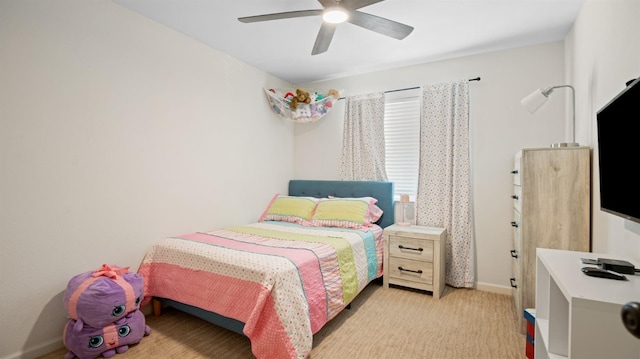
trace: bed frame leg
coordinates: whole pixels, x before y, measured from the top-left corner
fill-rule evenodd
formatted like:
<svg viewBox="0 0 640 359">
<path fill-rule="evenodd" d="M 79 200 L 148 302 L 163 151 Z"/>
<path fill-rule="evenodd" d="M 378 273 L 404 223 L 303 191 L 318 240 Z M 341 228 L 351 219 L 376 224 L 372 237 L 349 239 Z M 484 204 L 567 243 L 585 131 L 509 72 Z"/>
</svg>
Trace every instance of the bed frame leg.
<svg viewBox="0 0 640 359">
<path fill-rule="evenodd" d="M 153 309 L 152 307 L 153 315 L 156 316 L 160 316 L 161 314 L 161 304 L 162 304 L 160 300 L 154 298 L 153 300 L 152 298 L 152 303 Z"/>
</svg>

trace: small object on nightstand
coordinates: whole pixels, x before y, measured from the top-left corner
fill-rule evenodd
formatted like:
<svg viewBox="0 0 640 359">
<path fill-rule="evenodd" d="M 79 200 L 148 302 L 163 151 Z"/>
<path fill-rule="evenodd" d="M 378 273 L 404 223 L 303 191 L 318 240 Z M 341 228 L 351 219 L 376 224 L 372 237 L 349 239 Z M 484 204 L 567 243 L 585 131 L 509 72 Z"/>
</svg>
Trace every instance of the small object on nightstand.
<svg viewBox="0 0 640 359">
<path fill-rule="evenodd" d="M 415 219 L 415 203 L 410 201 L 408 194 L 402 194 L 401 197 L 400 202 L 395 201 L 395 224 L 402 226 L 408 226 L 416 224 Z"/>
</svg>

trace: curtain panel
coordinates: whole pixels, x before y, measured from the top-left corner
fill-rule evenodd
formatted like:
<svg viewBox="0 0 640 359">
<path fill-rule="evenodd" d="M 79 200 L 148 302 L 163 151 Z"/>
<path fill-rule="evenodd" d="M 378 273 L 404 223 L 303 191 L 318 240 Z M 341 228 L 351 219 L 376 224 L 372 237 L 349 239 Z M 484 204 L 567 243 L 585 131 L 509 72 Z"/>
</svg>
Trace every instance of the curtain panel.
<svg viewBox="0 0 640 359">
<path fill-rule="evenodd" d="M 423 103 L 421 119 L 421 136 L 420 161 L 417 202 L 417 225 L 446 227 L 448 236 L 446 246 L 446 283 L 455 287 L 473 287 L 475 275 L 470 189 L 470 177 L 468 80 L 423 86 Z"/>
<path fill-rule="evenodd" d="M 387 181 L 387 176 L 385 166 L 384 114 L 384 92 L 371 93 L 371 94 L 351 96 L 346 98 L 346 107 L 344 120 L 342 156 L 340 166 L 340 180 L 356 180 Z"/>
</svg>

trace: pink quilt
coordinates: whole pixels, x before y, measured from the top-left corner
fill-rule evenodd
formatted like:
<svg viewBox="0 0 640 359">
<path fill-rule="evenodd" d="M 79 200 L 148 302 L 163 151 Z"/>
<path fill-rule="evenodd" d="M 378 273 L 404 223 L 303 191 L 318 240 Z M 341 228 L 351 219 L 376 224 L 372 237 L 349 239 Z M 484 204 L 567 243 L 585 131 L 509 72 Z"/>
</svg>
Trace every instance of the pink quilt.
<svg viewBox="0 0 640 359">
<path fill-rule="evenodd" d="M 250 340 L 253 354 L 258 358 L 307 358 L 311 350 L 314 334 L 348 305 L 359 292 L 372 280 L 382 275 L 382 257 L 383 249 L 382 228 L 375 226 L 366 231 L 350 229 L 315 227 L 306 227 L 284 222 L 263 222 L 242 226 L 215 230 L 210 232 L 188 234 L 163 240 L 152 247 L 145 256 L 138 272 L 145 277 L 145 293 L 144 306 L 153 296 L 171 299 L 244 322 L 244 332 Z"/>
</svg>

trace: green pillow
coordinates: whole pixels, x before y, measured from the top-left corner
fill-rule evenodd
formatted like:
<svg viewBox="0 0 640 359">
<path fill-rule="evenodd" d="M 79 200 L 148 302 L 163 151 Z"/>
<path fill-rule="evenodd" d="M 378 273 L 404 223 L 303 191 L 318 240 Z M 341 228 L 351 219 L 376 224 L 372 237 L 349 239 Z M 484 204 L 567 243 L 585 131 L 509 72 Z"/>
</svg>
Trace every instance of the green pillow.
<svg viewBox="0 0 640 359">
<path fill-rule="evenodd" d="M 312 197 L 300 197 L 275 195 L 262 215 L 259 221 L 280 221 L 304 224 L 311 220 L 313 214 L 319 199 Z"/>
<path fill-rule="evenodd" d="M 367 227 L 372 224 L 370 213 L 370 209 L 377 200 L 366 197 L 361 198 L 337 198 L 323 199 L 319 201 L 312 219 L 313 226 L 325 226 L 351 228 L 358 228 Z"/>
</svg>

